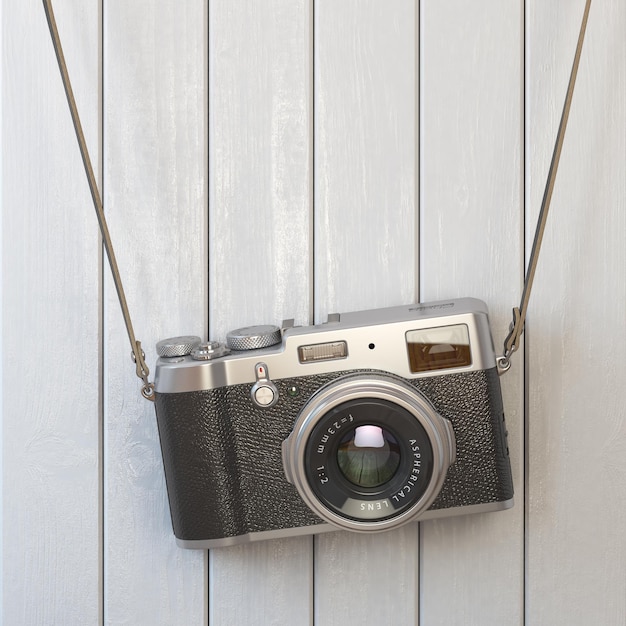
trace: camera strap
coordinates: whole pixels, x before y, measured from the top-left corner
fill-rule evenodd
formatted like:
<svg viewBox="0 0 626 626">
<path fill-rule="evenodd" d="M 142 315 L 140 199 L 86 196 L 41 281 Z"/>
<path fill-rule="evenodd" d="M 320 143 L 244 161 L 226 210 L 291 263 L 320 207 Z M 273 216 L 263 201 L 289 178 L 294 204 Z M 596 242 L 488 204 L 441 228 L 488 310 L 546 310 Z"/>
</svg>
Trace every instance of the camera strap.
<svg viewBox="0 0 626 626">
<path fill-rule="evenodd" d="M 75 101 L 50 0 L 43 0 L 44 7 L 69 107 L 85 170 L 104 245 L 113 277 L 114 282 L 131 346 L 131 356 L 136 365 L 136 374 L 143 381 L 142 396 L 149 400 L 154 401 L 154 385 L 149 380 L 149 369 L 145 361 L 145 354 L 141 347 L 141 343 L 136 340 L 120 275 L 105 217 L 102 201 L 97 185 Z"/>
<path fill-rule="evenodd" d="M 571 105 L 586 29 L 591 0 L 586 1 L 573 63 L 553 153 L 542 201 L 525 279 L 521 301 L 519 307 L 513 308 L 513 319 L 510 326 L 510 331 L 504 342 L 504 354 L 497 359 L 498 370 L 501 375 L 511 367 L 510 357 L 519 347 L 521 338 L 524 328 L 529 301 L 540 250 L 555 182 Z"/>
</svg>

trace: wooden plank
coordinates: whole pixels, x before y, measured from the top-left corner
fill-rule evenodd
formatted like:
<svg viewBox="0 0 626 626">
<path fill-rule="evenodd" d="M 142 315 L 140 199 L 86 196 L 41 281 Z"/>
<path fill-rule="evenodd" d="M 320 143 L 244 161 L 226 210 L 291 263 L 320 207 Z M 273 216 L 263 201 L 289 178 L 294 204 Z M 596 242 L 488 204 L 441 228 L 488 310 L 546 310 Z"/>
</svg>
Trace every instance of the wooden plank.
<svg viewBox="0 0 626 626">
<path fill-rule="evenodd" d="M 316 1 L 315 42 L 315 308 L 317 321 L 323 321 L 327 313 L 380 307 L 411 302 L 416 299 L 416 179 L 417 153 L 415 141 L 417 92 L 415 58 L 416 17 L 414 3 L 406 1 L 391 3 L 376 0 L 343 2 Z M 315 620 L 321 624 L 413 624 L 417 622 L 417 576 L 419 560 L 419 536 L 416 524 L 375 536 L 341 532 L 316 537 L 315 570 Z"/>
<path fill-rule="evenodd" d="M 233 3 L 228 0 L 211 1 L 209 14 L 210 116 L 210 327 L 212 338 L 224 340 L 227 330 L 251 324 L 279 323 L 284 318 L 295 318 L 298 324 L 310 323 L 311 297 L 310 261 L 311 257 L 310 206 L 311 184 L 311 105 L 310 9 L 308 1 L 279 0 Z M 311 624 L 312 539 L 304 537 L 210 551 L 210 620 L 212 624 Z"/>
<path fill-rule="evenodd" d="M 523 162 L 522 132 L 523 124 L 522 93 L 523 3 L 517 0 L 494 3 L 471 3 L 456 1 L 422 4 L 420 25 L 421 135 L 420 207 L 421 221 L 421 297 L 423 301 L 466 296 L 482 298 L 488 305 L 496 349 L 500 350 L 510 322 L 511 308 L 519 303 L 522 276 Z M 524 460 L 523 351 L 516 353 L 513 368 L 502 379 L 516 494 L 515 508 L 511 511 L 431 521 L 422 524 L 421 617 L 424 624 L 522 624 L 524 617 Z"/>
<path fill-rule="evenodd" d="M 319 321 L 327 312 L 365 309 L 406 303 L 415 300 L 416 262 L 415 176 L 416 158 L 415 137 L 416 97 L 415 46 L 415 3 L 405 1 L 389 4 L 380 0 L 343 2 L 320 1 L 316 3 L 315 175 L 316 225 L 315 270 L 316 274 L 315 303 L 316 317 Z"/>
<path fill-rule="evenodd" d="M 528 623 L 607 624 L 626 624 L 626 532 L 626 413 L 620 394 L 626 375 L 624 310 L 626 306 L 625 254 L 626 212 L 626 91 L 626 5 L 618 0 L 592 2 L 584 47 L 536 282 L 532 318 L 527 339 L 530 369 L 529 386 Z M 536 220 L 574 52 L 585 1 L 564 3 L 528 2 L 528 75 L 529 221 Z"/>
<path fill-rule="evenodd" d="M 2 313 L 1 455 L 2 459 L 2 567 L 0 623 L 8 624 L 94 624 L 98 622 L 100 586 L 99 469 L 99 261 L 97 227 L 62 84 L 41 2 L 2 2 L 2 218 Z M 100 162 L 98 128 L 100 89 L 97 81 L 99 63 L 98 2 L 69 1 L 55 2 L 56 17 L 86 136 L 97 169 Z"/>
<path fill-rule="evenodd" d="M 104 9 L 104 91 L 105 205 L 135 327 L 151 365 L 156 359 L 154 344 L 164 337 L 183 334 L 203 334 L 206 327 L 207 270 L 206 201 L 206 6 L 202 0 L 185 2 L 144 0 L 139 2 L 108 1 Z M 204 624 L 207 612 L 207 568 L 205 552 L 182 550 L 176 546 L 171 525 L 153 405 L 140 397 L 140 381 L 135 377 L 118 303 L 106 267 L 105 336 L 105 540 L 104 569 L 105 583 L 104 618 L 107 623 Z"/>
</svg>

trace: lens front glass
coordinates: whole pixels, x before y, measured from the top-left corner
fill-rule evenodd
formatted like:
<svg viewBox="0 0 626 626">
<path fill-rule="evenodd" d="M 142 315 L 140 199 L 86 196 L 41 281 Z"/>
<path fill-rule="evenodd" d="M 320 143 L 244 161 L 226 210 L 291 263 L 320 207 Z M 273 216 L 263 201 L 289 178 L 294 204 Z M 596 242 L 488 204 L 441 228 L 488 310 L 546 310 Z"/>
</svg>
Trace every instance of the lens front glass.
<svg viewBox="0 0 626 626">
<path fill-rule="evenodd" d="M 388 430 L 374 424 L 366 424 L 357 427 L 345 434 L 340 440 L 337 452 L 337 463 L 344 477 L 353 484 L 359 487 L 371 488 L 378 487 L 388 482 L 395 474 L 400 463 L 401 453 L 399 443 Z"/>
</svg>

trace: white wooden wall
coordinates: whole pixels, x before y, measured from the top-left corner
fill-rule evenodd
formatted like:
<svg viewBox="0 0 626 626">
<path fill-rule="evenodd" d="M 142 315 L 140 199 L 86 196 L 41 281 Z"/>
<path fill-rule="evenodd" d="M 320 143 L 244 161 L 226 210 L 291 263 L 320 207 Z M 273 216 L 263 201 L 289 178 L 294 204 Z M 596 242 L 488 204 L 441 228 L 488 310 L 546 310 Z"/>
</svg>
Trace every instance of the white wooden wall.
<svg viewBox="0 0 626 626">
<path fill-rule="evenodd" d="M 177 549 L 171 529 L 153 406 L 141 398 L 108 268 L 102 263 L 99 236 L 40 0 L 1 0 L 2 45 L 1 382 L 1 618 L 3 624 L 324 625 L 340 624 L 626 625 L 626 4 L 621 0 L 594 0 L 571 116 L 524 343 L 503 383 L 517 501 L 511 511 L 416 524 L 373 537 L 340 532 L 205 552 Z M 295 317 L 300 324 L 323 320 L 327 313 L 462 296 L 482 297 L 489 306 L 498 349 L 516 306 L 570 69 L 584 0 L 193 0 L 55 0 L 54 4 L 81 115 L 99 179 L 135 326 L 152 365 L 157 339 L 187 332 L 222 339 L 229 328 Z"/>
</svg>

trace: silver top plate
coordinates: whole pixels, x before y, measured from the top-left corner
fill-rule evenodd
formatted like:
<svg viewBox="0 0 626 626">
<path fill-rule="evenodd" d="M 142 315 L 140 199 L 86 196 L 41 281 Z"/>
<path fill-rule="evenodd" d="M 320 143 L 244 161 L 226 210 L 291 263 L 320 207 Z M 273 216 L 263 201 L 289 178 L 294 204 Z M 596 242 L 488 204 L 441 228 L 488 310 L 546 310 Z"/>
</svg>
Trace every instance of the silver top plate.
<svg viewBox="0 0 626 626">
<path fill-rule="evenodd" d="M 488 369 L 496 366 L 495 352 L 489 326 L 487 306 L 481 300 L 469 298 L 455 300 L 411 305 L 342 314 L 334 323 L 284 329 L 282 342 L 268 348 L 235 353 L 209 361 L 195 361 L 189 357 L 175 363 L 163 358 L 158 359 L 155 374 L 155 390 L 159 393 L 173 393 L 205 390 L 235 384 L 252 384 L 256 381 L 255 366 L 260 360 L 267 364 L 273 380 L 360 369 L 375 369 L 395 374 L 406 379 Z M 407 347 L 407 334 L 412 331 L 466 324 L 471 350 L 471 364 L 462 366 L 417 373 L 412 372 Z M 346 356 L 339 359 L 301 361 L 299 349 L 310 345 L 346 342 Z"/>
</svg>

